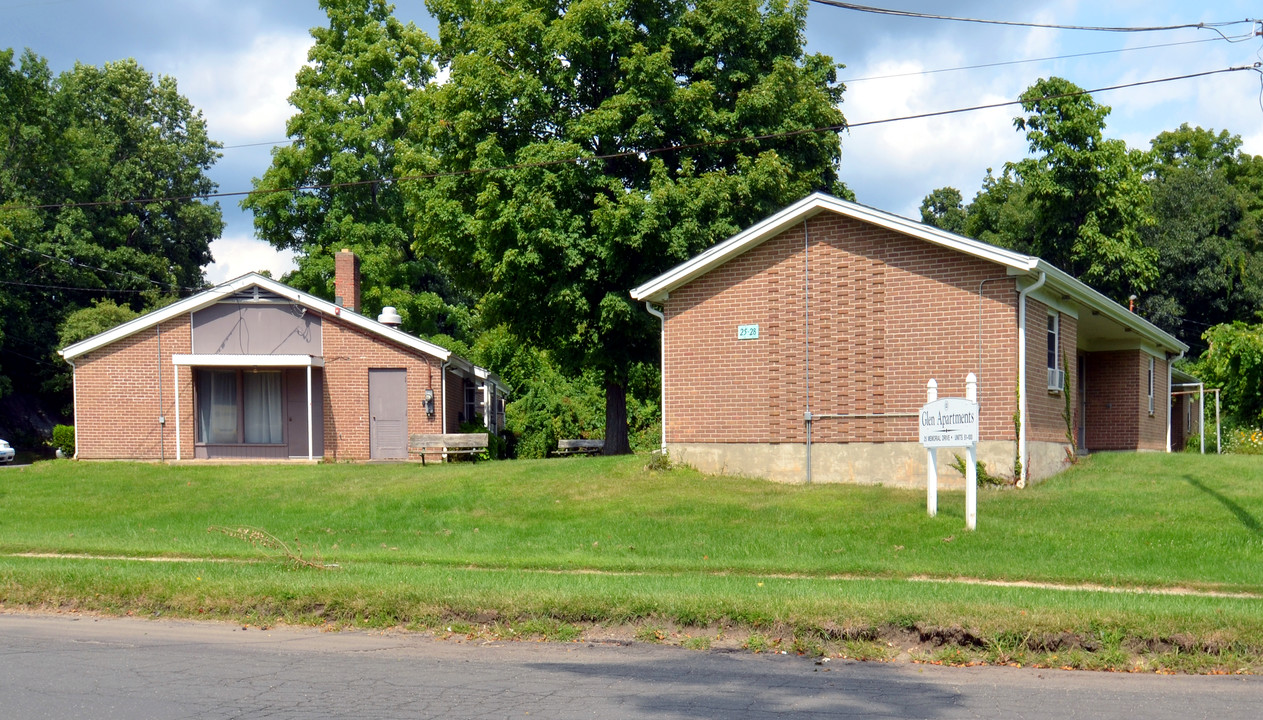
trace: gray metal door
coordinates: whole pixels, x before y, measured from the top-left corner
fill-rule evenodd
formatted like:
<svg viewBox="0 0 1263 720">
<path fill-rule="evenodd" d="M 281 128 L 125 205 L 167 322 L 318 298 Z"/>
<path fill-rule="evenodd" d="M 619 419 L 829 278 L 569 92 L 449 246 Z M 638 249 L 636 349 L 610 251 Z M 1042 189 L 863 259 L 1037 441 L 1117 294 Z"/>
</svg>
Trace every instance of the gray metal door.
<svg viewBox="0 0 1263 720">
<path fill-rule="evenodd" d="M 308 418 L 306 369 L 287 369 L 285 375 L 286 381 L 287 436 L 290 457 L 308 457 L 308 441 L 307 422 Z M 312 454 L 317 458 L 323 457 L 323 427 L 321 394 L 322 390 L 322 377 L 318 368 L 312 370 Z"/>
<path fill-rule="evenodd" d="M 406 369 L 369 369 L 370 437 L 370 458 L 375 459 L 402 459 L 407 457 L 407 404 Z"/>
</svg>

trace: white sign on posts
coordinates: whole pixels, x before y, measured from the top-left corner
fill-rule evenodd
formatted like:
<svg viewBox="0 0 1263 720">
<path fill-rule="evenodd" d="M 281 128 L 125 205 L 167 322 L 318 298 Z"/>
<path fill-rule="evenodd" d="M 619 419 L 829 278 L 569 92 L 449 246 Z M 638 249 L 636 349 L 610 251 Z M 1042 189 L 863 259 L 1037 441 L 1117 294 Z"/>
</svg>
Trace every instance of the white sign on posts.
<svg viewBox="0 0 1263 720">
<path fill-rule="evenodd" d="M 977 403 L 961 398 L 943 398 L 928 403 L 922 407 L 920 415 L 920 442 L 926 447 L 966 447 L 977 443 L 979 430 L 979 413 Z"/>
<path fill-rule="evenodd" d="M 927 450 L 927 512 L 932 518 L 937 513 L 937 463 L 936 450 L 940 447 L 964 447 L 967 453 L 966 472 L 966 528 L 973 531 L 976 527 L 977 478 L 977 458 L 976 447 L 979 437 L 979 407 L 977 401 L 976 375 L 969 373 L 966 380 L 966 398 L 938 398 L 936 381 L 932 379 L 927 383 L 927 402 L 921 409 L 919 416 L 919 440 Z"/>
</svg>

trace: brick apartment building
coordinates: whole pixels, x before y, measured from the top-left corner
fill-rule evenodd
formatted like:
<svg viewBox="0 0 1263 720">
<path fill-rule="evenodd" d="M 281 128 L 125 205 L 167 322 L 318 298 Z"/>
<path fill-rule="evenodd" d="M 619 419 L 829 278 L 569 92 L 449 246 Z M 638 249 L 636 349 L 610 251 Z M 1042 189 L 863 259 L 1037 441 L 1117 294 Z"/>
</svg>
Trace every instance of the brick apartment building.
<svg viewBox="0 0 1263 720">
<path fill-rule="evenodd" d="M 336 255 L 336 303 L 330 303 L 255 273 L 248 274 L 150 313 L 64 349 L 60 354 L 73 366 L 77 458 L 84 459 L 178 460 L 230 458 L 287 458 L 355 460 L 407 458 L 409 433 L 456 432 L 459 424 L 481 414 L 490 432 L 502 429 L 505 387 L 494 375 L 436 345 L 401 331 L 392 307 L 375 320 L 359 314 L 360 286 L 357 258 L 345 250 Z"/>
<path fill-rule="evenodd" d="M 964 396 L 967 373 L 976 374 L 981 415 L 978 456 L 991 474 L 1013 478 L 1019 460 L 1024 481 L 1045 478 L 1067 465 L 1071 437 L 1081 450 L 1170 450 L 1171 362 L 1188 350 L 1185 344 L 1043 260 L 993 246 L 828 195 L 814 194 L 632 290 L 631 296 L 662 317 L 663 442 L 673 457 L 705 471 L 747 474 L 790 482 L 848 482 L 924 486 L 926 454 L 918 441 L 917 412 L 926 401 L 926 382 L 936 379 L 940 396 Z M 963 484 L 962 476 L 948 467 L 953 453 L 940 451 L 939 482 Z"/>
</svg>

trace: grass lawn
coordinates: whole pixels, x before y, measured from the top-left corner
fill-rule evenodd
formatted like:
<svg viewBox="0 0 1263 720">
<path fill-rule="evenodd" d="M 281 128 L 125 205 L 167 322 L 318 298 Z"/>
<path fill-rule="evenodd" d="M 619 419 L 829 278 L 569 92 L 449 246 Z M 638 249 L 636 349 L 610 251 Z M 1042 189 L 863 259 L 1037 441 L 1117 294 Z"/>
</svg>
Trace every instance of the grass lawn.
<svg viewBox="0 0 1263 720">
<path fill-rule="evenodd" d="M 578 637 L 594 624 L 629 624 L 639 638 L 701 647 L 736 637 L 744 647 L 882 658 L 908 653 L 925 660 L 1012 662 L 1123 669 L 1260 670 L 1263 662 L 1263 457 L 1144 454 L 1101 454 L 1032 489 L 980 491 L 978 532 L 964 531 L 963 493 L 941 493 L 937 518 L 926 517 L 924 492 L 838 485 L 788 486 L 747 479 L 708 477 L 683 469 L 649 473 L 644 458 L 585 458 L 450 465 L 182 466 L 48 461 L 0 474 L 0 604 L 291 622 L 402 626 L 479 634 Z M 328 572 L 287 562 L 282 550 L 257 547 L 210 527 L 264 529 L 286 543 L 295 557 L 338 566 Z M 1122 589 L 1128 592 L 939 582 L 959 578 Z M 1192 596 L 1131 590 L 1198 590 Z M 33 557 L 40 554 L 83 554 L 93 558 Z"/>
</svg>

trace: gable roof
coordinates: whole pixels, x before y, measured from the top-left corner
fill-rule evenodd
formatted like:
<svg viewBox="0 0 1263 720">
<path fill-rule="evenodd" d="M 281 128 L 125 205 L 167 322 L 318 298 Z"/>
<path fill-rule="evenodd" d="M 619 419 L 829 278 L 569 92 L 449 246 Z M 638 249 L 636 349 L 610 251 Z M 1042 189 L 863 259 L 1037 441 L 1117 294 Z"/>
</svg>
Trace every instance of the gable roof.
<svg viewBox="0 0 1263 720">
<path fill-rule="evenodd" d="M 1106 317 L 1160 347 L 1182 353 L 1189 349 L 1186 344 L 1058 268 L 1039 258 L 995 246 L 883 211 L 822 193 L 814 193 L 630 291 L 634 300 L 658 303 L 664 302 L 672 291 L 704 275 L 799 223 L 823 212 L 831 212 L 913 237 L 1006 267 L 1011 275 L 1026 276 L 1034 280 L 1042 273 L 1046 275 L 1046 287 L 1057 291 L 1090 310 Z"/>
<path fill-rule="evenodd" d="M 207 307 L 247 289 L 255 287 L 287 299 L 323 316 L 334 317 L 362 330 L 442 361 L 451 361 L 468 366 L 468 372 L 473 372 L 473 366 L 444 348 L 317 297 L 256 273 L 249 273 L 237 278 L 126 322 L 110 330 L 66 347 L 59 354 L 68 361 L 157 325 L 170 319 Z"/>
</svg>

